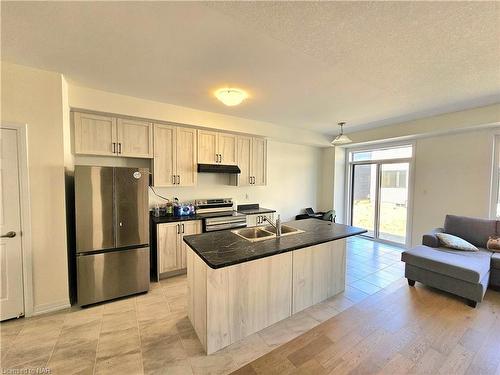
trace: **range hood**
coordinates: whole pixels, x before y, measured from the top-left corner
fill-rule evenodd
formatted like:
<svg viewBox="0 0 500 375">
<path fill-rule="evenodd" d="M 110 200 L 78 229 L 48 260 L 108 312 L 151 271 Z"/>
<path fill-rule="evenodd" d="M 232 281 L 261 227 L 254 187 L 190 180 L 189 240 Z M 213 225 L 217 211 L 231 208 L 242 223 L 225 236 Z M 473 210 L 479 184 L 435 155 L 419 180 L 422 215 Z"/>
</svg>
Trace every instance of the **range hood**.
<svg viewBox="0 0 500 375">
<path fill-rule="evenodd" d="M 237 174 L 241 173 L 241 171 L 239 167 L 235 165 L 231 165 L 211 164 L 198 164 L 198 170 L 196 170 L 200 173 L 214 173 L 233 174 Z"/>
</svg>

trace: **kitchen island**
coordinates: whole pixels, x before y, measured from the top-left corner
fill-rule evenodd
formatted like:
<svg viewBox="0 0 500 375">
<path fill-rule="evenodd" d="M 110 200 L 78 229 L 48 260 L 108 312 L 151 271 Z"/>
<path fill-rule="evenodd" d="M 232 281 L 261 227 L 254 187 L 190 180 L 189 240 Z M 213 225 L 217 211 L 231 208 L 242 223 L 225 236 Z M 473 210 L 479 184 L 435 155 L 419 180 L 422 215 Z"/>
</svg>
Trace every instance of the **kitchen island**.
<svg viewBox="0 0 500 375">
<path fill-rule="evenodd" d="M 188 316 L 208 355 L 241 339 L 343 291 L 345 286 L 346 250 L 345 238 L 367 232 L 363 229 L 314 219 L 287 222 L 286 225 L 299 230 L 295 233 L 253 242 L 241 237 L 229 230 L 184 237 L 184 242 L 188 245 L 187 258 L 188 298 Z"/>
</svg>

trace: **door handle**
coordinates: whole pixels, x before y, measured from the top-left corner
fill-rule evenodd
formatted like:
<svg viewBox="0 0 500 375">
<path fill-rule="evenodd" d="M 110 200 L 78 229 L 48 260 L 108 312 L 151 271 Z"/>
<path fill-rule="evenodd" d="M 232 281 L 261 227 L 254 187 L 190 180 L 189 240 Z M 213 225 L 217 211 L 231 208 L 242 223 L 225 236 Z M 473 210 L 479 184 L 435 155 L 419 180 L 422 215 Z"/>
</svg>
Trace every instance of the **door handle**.
<svg viewBox="0 0 500 375">
<path fill-rule="evenodd" d="M 215 162 L 218 163 L 218 154 L 215 154 L 216 157 L 215 160 L 216 158 Z"/>
<path fill-rule="evenodd" d="M 112 142 L 112 153 L 116 153 L 116 143 L 114 142 Z"/>
<path fill-rule="evenodd" d="M 172 175 L 172 184 L 176 184 L 176 179 L 175 175 Z"/>
<path fill-rule="evenodd" d="M 222 162 L 222 158 L 223 160 L 222 154 L 219 154 L 220 160 L 221 164 Z"/>
<path fill-rule="evenodd" d="M 181 185 L 180 184 L 180 175 L 177 175 L 177 184 Z"/>
<path fill-rule="evenodd" d="M 121 142 L 119 142 L 118 145 L 118 153 L 121 154 L 122 153 L 121 148 Z"/>
<path fill-rule="evenodd" d="M 16 232 L 12 231 L 7 232 L 6 234 L 2 235 L 1 234 L 1 238 L 12 238 L 16 237 Z"/>
<path fill-rule="evenodd" d="M 180 224 L 177 224 L 177 234 L 180 234 Z"/>
<path fill-rule="evenodd" d="M 185 231 L 184 232 L 185 227 L 184 229 L 184 224 L 180 224 L 182 225 L 182 232 L 184 235 Z"/>
</svg>

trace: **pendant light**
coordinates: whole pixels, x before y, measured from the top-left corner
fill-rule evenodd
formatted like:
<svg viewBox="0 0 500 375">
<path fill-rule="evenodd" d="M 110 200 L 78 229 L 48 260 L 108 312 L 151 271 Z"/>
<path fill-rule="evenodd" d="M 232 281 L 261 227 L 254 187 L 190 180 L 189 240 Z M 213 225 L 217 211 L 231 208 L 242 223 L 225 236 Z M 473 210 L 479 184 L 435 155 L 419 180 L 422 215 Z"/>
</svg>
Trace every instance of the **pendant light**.
<svg viewBox="0 0 500 375">
<path fill-rule="evenodd" d="M 345 122 L 339 122 L 338 124 L 340 127 L 340 132 L 331 143 L 333 145 L 341 145 L 351 143 L 352 141 L 349 137 L 343 134 L 343 127 L 345 124 Z"/>
</svg>

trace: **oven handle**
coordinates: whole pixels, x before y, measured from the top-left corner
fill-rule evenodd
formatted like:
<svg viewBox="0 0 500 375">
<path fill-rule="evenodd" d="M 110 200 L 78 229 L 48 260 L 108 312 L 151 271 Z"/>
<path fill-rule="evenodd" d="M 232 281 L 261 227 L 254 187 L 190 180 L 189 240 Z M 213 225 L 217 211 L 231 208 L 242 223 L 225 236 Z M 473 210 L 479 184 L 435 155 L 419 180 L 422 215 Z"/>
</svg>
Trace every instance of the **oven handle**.
<svg viewBox="0 0 500 375">
<path fill-rule="evenodd" d="M 206 232 L 228 229 L 234 229 L 238 228 L 247 227 L 247 223 L 245 222 L 239 222 L 241 223 L 223 224 L 207 225 L 205 228 Z"/>
</svg>

